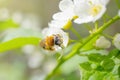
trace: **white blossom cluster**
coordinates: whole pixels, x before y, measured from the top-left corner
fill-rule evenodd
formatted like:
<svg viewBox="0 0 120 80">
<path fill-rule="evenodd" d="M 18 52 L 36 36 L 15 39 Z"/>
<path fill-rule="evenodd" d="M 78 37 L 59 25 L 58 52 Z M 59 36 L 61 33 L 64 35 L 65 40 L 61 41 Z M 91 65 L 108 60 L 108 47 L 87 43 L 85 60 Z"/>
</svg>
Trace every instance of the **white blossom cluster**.
<svg viewBox="0 0 120 80">
<path fill-rule="evenodd" d="M 79 24 L 87 23 L 91 22 L 95 23 L 94 22 L 98 20 L 102 17 L 106 10 L 106 7 L 109 1 L 110 0 L 61 0 L 59 4 L 59 9 L 61 10 L 53 15 L 53 20 L 50 20 L 52 21 L 48 23 L 48 25 L 49 27 L 44 29 L 43 31 L 44 39 L 45 39 L 50 36 L 53 35 L 59 34 L 62 38 L 63 42 L 62 41 L 63 47 L 66 47 L 67 46 L 69 42 L 69 38 L 67 33 L 62 30 L 64 30 L 69 29 L 72 25 L 73 22 Z M 95 46 L 98 48 L 109 48 L 111 46 L 111 42 L 108 40 L 103 36 L 102 36 L 96 41 Z M 116 36 L 115 40 L 114 41 L 115 47 L 119 43 L 115 41 L 118 39 L 119 41 L 118 37 L 120 36 Z M 62 49 L 60 46 L 56 45 L 54 46 L 55 50 Z M 120 13 L 119 14 L 120 16 Z"/>
</svg>

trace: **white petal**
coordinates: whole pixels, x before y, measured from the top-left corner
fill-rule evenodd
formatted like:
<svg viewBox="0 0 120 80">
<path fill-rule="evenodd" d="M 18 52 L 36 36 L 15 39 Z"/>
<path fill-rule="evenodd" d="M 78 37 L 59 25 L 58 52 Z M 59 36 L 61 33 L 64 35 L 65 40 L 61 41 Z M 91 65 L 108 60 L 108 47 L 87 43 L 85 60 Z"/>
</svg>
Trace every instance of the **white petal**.
<svg viewBox="0 0 120 80">
<path fill-rule="evenodd" d="M 89 0 L 73 0 L 73 1 L 75 5 L 79 3 L 87 2 Z"/>
<path fill-rule="evenodd" d="M 53 15 L 53 19 L 58 20 L 65 20 L 72 19 L 74 15 L 73 10 L 67 10 L 63 12 L 59 12 Z"/>
<path fill-rule="evenodd" d="M 90 10 L 90 5 L 89 4 L 84 2 L 85 3 L 79 3 L 75 5 L 74 10 L 75 14 L 80 17 L 84 17 L 84 16 L 88 15 L 88 11 Z"/>
<path fill-rule="evenodd" d="M 64 11 L 68 9 L 73 8 L 73 4 L 72 0 L 62 0 L 61 2 L 60 0 L 59 7 L 61 11 Z"/>
<path fill-rule="evenodd" d="M 106 6 L 109 2 L 111 0 L 88 0 L 90 4 L 94 5 L 99 4 Z"/>
<path fill-rule="evenodd" d="M 115 36 L 113 42 L 115 47 L 120 50 L 120 33 L 116 35 Z"/>
<path fill-rule="evenodd" d="M 86 23 L 93 21 L 93 17 L 91 16 L 87 16 L 82 18 L 76 18 L 78 19 L 74 20 L 74 22 L 79 24 Z"/>
<path fill-rule="evenodd" d="M 48 24 L 50 28 L 51 27 L 55 28 L 53 27 L 59 28 L 60 28 L 60 29 L 64 27 L 65 24 L 67 24 L 67 20 L 52 20 L 52 21 Z"/>
<path fill-rule="evenodd" d="M 102 8 L 100 12 L 98 13 L 100 14 L 98 14 L 94 17 L 93 22 L 94 22 L 102 17 L 106 10 L 106 7 L 105 6 L 101 6 Z"/>
</svg>

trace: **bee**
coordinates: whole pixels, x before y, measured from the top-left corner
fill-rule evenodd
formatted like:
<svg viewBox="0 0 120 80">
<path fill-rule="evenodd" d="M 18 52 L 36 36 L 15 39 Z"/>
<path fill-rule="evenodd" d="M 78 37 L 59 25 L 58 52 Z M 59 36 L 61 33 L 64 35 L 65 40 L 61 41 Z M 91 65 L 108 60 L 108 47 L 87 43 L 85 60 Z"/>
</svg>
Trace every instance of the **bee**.
<svg viewBox="0 0 120 80">
<path fill-rule="evenodd" d="M 63 41 L 62 37 L 58 34 L 54 34 L 50 36 L 48 36 L 40 42 L 40 45 L 43 49 L 53 51 L 55 50 L 54 46 L 56 45 L 62 48 L 63 48 Z"/>
</svg>

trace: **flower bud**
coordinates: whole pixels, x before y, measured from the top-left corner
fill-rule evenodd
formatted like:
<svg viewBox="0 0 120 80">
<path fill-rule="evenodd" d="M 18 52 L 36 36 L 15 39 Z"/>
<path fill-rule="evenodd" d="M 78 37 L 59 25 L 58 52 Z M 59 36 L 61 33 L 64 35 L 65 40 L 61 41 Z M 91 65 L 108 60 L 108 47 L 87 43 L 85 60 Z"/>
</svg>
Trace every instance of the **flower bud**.
<svg viewBox="0 0 120 80">
<path fill-rule="evenodd" d="M 118 34 L 116 34 L 114 38 L 113 43 L 116 48 L 120 50 L 120 33 Z"/>
<path fill-rule="evenodd" d="M 95 46 L 98 48 L 104 48 L 102 49 L 109 48 L 111 46 L 111 42 L 108 40 L 103 36 L 100 36 L 102 37 L 98 37 L 100 38 L 96 40 L 96 42 Z"/>
<path fill-rule="evenodd" d="M 118 12 L 118 16 L 120 17 L 120 9 Z"/>
</svg>

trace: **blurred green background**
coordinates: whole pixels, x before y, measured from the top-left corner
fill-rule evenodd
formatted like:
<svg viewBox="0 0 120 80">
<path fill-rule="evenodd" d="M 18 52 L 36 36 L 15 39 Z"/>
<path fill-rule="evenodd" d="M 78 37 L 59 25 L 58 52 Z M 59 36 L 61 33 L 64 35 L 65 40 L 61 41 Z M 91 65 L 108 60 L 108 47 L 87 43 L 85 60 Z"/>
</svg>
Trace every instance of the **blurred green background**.
<svg viewBox="0 0 120 80">
<path fill-rule="evenodd" d="M 41 32 L 41 31 L 44 27 L 48 27 L 48 21 L 49 23 L 52 19 L 52 15 L 57 12 L 59 11 L 59 9 L 58 5 L 60 0 L 0 0 L 0 30 L 0 40 L 1 42 L 6 39 L 9 39 L 9 36 L 6 36 L 11 33 L 13 34 L 11 36 L 15 35 L 17 33 L 14 33 L 14 27 L 15 29 L 18 24 L 19 28 L 30 29 L 34 30 L 36 32 Z M 38 43 L 38 45 L 37 46 L 31 45 L 26 45 L 20 48 L 19 48 L 12 50 L 7 51 L 0 54 L 0 80 L 44 80 L 44 77 L 55 67 L 56 63 L 57 55 L 49 54 L 46 52 L 41 50 Z M 78 69 L 77 68 L 79 67 L 78 64 L 85 61 L 87 59 L 84 57 L 80 57 L 76 55 L 64 64 L 61 67 L 61 71 L 52 78 L 52 80 L 79 80 L 80 78 L 80 73 Z M 110 16 L 108 17 L 112 17 L 117 14 L 118 10 L 118 9 L 114 0 L 111 0 L 107 7 L 108 8 L 106 14 Z M 109 34 L 113 36 L 116 32 L 120 32 L 120 21 L 119 21 L 115 23 L 104 32 L 108 34 Z M 85 26 L 83 25 L 74 24 L 75 29 L 84 37 L 86 37 L 89 33 Z M 75 35 L 69 31 L 70 33 L 70 37 L 73 39 L 77 39 Z M 69 52 L 71 48 L 72 45 L 70 45 L 67 49 L 65 53 Z M 103 19 L 102 18 L 99 22 L 100 24 L 98 25 L 102 25 L 103 21 Z M 15 26 L 11 28 L 7 28 L 10 26 Z M 12 19 L 13 23 L 9 23 Z M 7 21 L 4 23 L 5 20 L 8 20 L 8 23 Z M 92 26 L 94 24 L 88 24 Z M 15 46 L 17 44 L 16 42 Z"/>
</svg>

